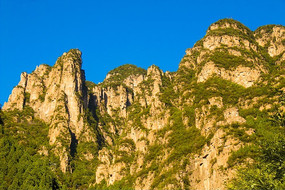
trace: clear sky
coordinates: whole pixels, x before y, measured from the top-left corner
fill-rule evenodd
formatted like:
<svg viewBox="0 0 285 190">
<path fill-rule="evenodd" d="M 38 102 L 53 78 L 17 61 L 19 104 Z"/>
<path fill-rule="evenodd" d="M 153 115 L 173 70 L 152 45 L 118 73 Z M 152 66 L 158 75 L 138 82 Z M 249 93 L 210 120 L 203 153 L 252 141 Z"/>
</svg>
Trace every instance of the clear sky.
<svg viewBox="0 0 285 190">
<path fill-rule="evenodd" d="M 43 63 L 53 65 L 58 57 L 71 48 L 79 48 L 83 53 L 83 68 L 86 73 L 86 79 L 97 83 L 103 81 L 107 72 L 123 64 L 130 63 L 146 69 L 153 64 L 157 65 L 164 71 L 176 71 L 186 49 L 193 47 L 194 43 L 203 37 L 210 24 L 222 18 L 234 18 L 253 30 L 260 26 L 270 24 L 280 24 L 285 25 L 285 0 L 244 0 L 236 1 L 206 0 L 202 1 L 180 0 L 0 0 L 0 105 L 6 101 L 14 86 L 18 84 L 21 72 L 31 72 L 39 65 Z"/>
</svg>

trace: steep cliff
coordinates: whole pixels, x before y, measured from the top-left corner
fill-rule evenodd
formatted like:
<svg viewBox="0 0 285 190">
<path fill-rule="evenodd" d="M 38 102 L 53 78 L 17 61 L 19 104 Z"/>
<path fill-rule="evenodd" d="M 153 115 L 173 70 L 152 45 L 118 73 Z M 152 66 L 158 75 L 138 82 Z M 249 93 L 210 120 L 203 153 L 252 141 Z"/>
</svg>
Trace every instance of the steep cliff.
<svg viewBox="0 0 285 190">
<path fill-rule="evenodd" d="M 205 36 L 186 52 L 180 63 L 177 72 L 164 72 L 154 65 L 150 66 L 147 70 L 129 64 L 123 65 L 109 72 L 102 83 L 96 84 L 85 80 L 84 72 L 81 68 L 81 51 L 71 50 L 59 57 L 54 66 L 40 65 L 32 74 L 22 73 L 20 82 L 13 90 L 7 102 L 2 109 L 9 114 L 13 110 L 23 111 L 27 108 L 32 108 L 35 118 L 40 119 L 48 125 L 49 146 L 46 155 L 55 154 L 59 159 L 59 167 L 62 173 L 54 170 L 57 176 L 59 187 L 75 188 L 116 189 L 120 188 L 141 189 L 225 189 L 229 181 L 236 175 L 237 169 L 247 163 L 252 163 L 254 159 L 246 154 L 238 155 L 247 147 L 255 144 L 262 134 L 265 126 L 271 125 L 273 116 L 285 108 L 279 103 L 285 91 L 284 69 L 285 63 L 285 26 L 273 25 L 263 26 L 253 32 L 241 23 L 231 19 L 222 19 L 210 26 Z M 43 154 L 45 147 L 38 150 Z M 61 176 L 69 176 L 68 181 Z"/>
<path fill-rule="evenodd" d="M 3 110 L 8 110 L 17 109 L 22 110 L 26 107 L 31 107 L 35 112 L 35 116 L 41 119 L 49 125 L 49 140 L 50 144 L 55 146 L 54 150 L 60 158 L 60 166 L 62 171 L 65 172 L 70 169 L 68 166 L 72 156 L 74 156 L 77 144 L 83 142 L 91 142 L 96 143 L 96 133 L 93 132 L 84 120 L 86 116 L 87 100 L 87 90 L 85 84 L 85 77 L 84 72 L 81 68 L 81 52 L 78 50 L 72 50 L 60 56 L 53 67 L 46 65 L 40 65 L 35 71 L 30 74 L 24 73 L 21 74 L 21 80 L 17 86 L 13 90 L 8 102 L 3 105 Z"/>
</svg>

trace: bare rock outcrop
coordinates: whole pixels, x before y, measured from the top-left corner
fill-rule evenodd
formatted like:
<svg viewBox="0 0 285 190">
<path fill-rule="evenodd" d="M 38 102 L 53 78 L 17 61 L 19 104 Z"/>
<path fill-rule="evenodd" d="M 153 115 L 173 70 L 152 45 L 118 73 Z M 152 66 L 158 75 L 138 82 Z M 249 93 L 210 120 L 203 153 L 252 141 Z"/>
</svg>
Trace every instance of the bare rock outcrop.
<svg viewBox="0 0 285 190">
<path fill-rule="evenodd" d="M 35 117 L 44 121 L 49 127 L 48 137 L 51 150 L 41 149 L 38 154 L 47 156 L 52 153 L 59 157 L 59 168 L 62 172 L 71 174 L 75 171 L 71 164 L 81 161 L 91 163 L 86 176 L 88 184 L 79 188 L 84 189 L 88 187 L 103 188 L 110 186 L 117 190 L 123 184 L 136 189 L 226 189 L 225 183 L 235 175 L 235 169 L 230 167 L 228 161 L 232 154 L 248 142 L 251 136 L 255 134 L 255 129 L 251 127 L 259 117 L 260 112 L 270 111 L 277 105 L 284 88 L 284 72 L 270 75 L 273 67 L 284 68 L 285 54 L 285 30 L 283 26 L 272 25 L 261 27 L 253 32 L 242 24 L 232 19 L 222 19 L 209 27 L 205 36 L 191 48 L 187 49 L 185 55 L 181 61 L 177 72 L 164 72 L 153 64 L 147 69 L 140 68 L 130 64 L 123 65 L 110 71 L 102 83 L 96 84 L 85 80 L 85 74 L 82 68 L 81 51 L 73 49 L 59 57 L 54 66 L 40 65 L 30 74 L 22 73 L 19 84 L 13 89 L 8 101 L 3 107 L 5 111 L 14 109 L 23 110 L 28 107 L 34 109 Z"/>
<path fill-rule="evenodd" d="M 211 77 L 216 76 L 220 77 L 226 80 L 228 80 L 243 86 L 247 88 L 251 86 L 258 80 L 261 73 L 261 71 L 256 69 L 251 68 L 242 66 L 238 66 L 235 70 L 229 71 L 223 68 L 220 68 L 216 66 L 213 62 L 210 62 L 205 64 L 202 69 L 198 76 L 198 82 L 204 82 Z"/>
<path fill-rule="evenodd" d="M 257 42 L 260 46 L 265 47 L 271 57 L 277 56 L 284 53 L 285 49 L 285 27 L 280 25 L 267 25 L 265 26 L 259 27 L 254 33 L 255 37 Z"/>
<path fill-rule="evenodd" d="M 39 65 L 31 74 L 23 73 L 21 75 L 21 80 L 18 85 L 13 91 L 8 102 L 3 106 L 3 110 L 16 109 L 22 110 L 26 106 L 30 106 L 35 111 L 35 115 L 50 125 L 49 133 L 50 143 L 51 145 L 55 145 L 55 152 L 60 158 L 61 171 L 66 172 L 68 168 L 69 157 L 73 155 L 77 144 L 81 141 L 91 141 L 95 143 L 96 137 L 90 130 L 84 121 L 85 109 L 87 105 L 87 99 L 85 83 L 85 75 L 83 70 L 81 70 L 81 51 L 73 49 L 59 57 L 56 63 L 53 67 L 46 65 Z"/>
</svg>

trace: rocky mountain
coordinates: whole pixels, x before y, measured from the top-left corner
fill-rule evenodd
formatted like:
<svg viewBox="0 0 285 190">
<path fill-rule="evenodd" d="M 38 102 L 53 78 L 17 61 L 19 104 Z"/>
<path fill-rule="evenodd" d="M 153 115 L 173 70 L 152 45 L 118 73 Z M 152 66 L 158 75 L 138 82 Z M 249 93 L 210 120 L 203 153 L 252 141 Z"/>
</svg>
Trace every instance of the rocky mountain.
<svg viewBox="0 0 285 190">
<path fill-rule="evenodd" d="M 98 85 L 86 80 L 84 72 L 81 68 L 82 63 L 80 50 L 73 49 L 59 57 L 54 66 L 40 65 L 30 74 L 22 73 L 20 82 L 13 90 L 8 101 L 3 105 L 2 120 L 1 151 L 10 144 L 4 138 L 13 138 L 19 145 L 32 146 L 33 150 L 32 156 L 38 155 L 36 159 L 47 160 L 48 176 L 53 176 L 44 180 L 49 186 L 41 186 L 35 182 L 33 186 L 57 189 L 166 189 L 222 189 L 238 187 L 240 172 L 245 166 L 252 166 L 256 163 L 267 162 L 256 158 L 262 157 L 263 145 L 258 142 L 267 142 L 265 136 L 274 132 L 273 137 L 284 134 L 285 119 L 284 114 L 285 68 L 285 27 L 278 25 L 266 25 L 252 31 L 239 22 L 231 19 L 222 19 L 211 25 L 203 38 L 196 43 L 193 48 L 187 49 L 176 72 L 164 72 L 154 65 L 150 66 L 147 70 L 129 64 L 123 65 L 109 72 L 104 81 Z M 25 187 L 25 178 L 17 182 L 0 175 L 7 186 Z M 280 175 L 271 177 L 277 187 L 285 183 L 284 170 Z M 24 139 L 37 138 L 37 132 L 42 135 L 40 142 L 32 142 Z M 10 168 L 0 170 L 3 174 L 8 176 Z M 285 169 L 284 158 L 279 160 L 281 168 Z M 6 159 L 10 156 L 9 152 L 0 158 Z M 15 150 L 21 149 L 17 145 L 13 145 Z M 46 126 L 41 128 L 36 126 Z"/>
</svg>

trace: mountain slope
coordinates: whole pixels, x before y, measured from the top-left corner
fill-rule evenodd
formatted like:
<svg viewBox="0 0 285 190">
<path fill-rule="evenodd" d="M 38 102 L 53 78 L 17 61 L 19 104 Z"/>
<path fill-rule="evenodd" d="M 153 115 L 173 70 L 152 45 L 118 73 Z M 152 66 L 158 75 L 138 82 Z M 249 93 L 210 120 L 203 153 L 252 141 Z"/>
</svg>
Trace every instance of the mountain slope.
<svg viewBox="0 0 285 190">
<path fill-rule="evenodd" d="M 53 181 L 51 188 L 139 189 L 218 189 L 233 188 L 243 181 L 236 177 L 240 167 L 257 162 L 268 163 L 257 159 L 261 154 L 258 147 L 267 147 L 257 143 L 273 130 L 273 135 L 283 135 L 284 131 L 283 114 L 284 106 L 281 104 L 285 88 L 284 71 L 285 61 L 285 27 L 277 25 L 262 26 L 253 32 L 239 22 L 231 19 L 222 19 L 210 26 L 205 36 L 186 52 L 179 65 L 177 72 L 163 72 L 154 64 L 146 70 L 127 64 L 110 71 L 102 83 L 96 84 L 85 80 L 84 72 L 81 68 L 81 51 L 71 50 L 59 57 L 54 66 L 40 65 L 32 74 L 22 73 L 20 82 L 13 90 L 8 102 L 3 105 L 3 130 L 1 139 L 18 137 L 17 131 L 9 133 L 17 123 L 18 118 L 28 109 L 32 111 L 26 124 L 32 127 L 35 118 L 49 127 L 45 145 L 33 147 L 36 152 L 52 163 L 56 163 L 54 167 L 50 167 Z M 8 186 L 15 182 L 6 180 Z M 274 178 L 273 183 L 277 179 L 283 184 L 281 178 Z M 19 115 L 11 117 L 16 110 Z M 29 134 L 24 133 L 24 137 L 28 138 Z M 58 161 L 51 162 L 55 157 Z"/>
</svg>

